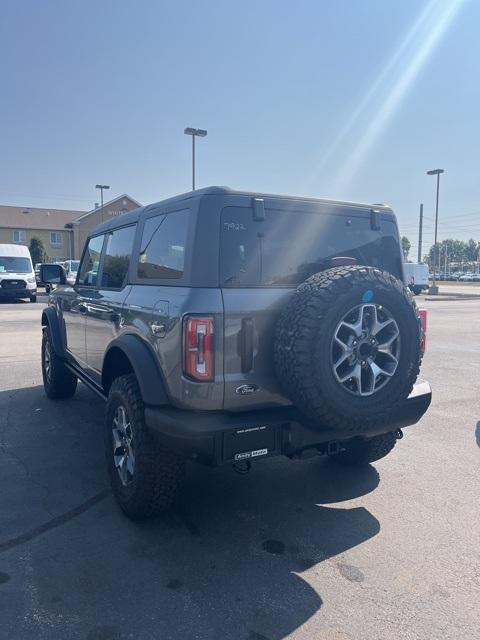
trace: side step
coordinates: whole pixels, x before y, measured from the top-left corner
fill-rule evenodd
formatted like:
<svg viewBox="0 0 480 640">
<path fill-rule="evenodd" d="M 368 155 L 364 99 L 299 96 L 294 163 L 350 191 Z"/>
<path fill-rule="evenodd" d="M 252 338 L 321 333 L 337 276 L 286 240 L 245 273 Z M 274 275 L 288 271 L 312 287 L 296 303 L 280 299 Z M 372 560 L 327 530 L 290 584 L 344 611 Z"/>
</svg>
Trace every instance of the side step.
<svg viewBox="0 0 480 640">
<path fill-rule="evenodd" d="M 84 384 L 97 394 L 102 400 L 106 401 L 107 397 L 104 393 L 102 389 L 86 376 L 83 371 L 79 369 L 70 363 L 66 361 L 65 366 Z"/>
</svg>

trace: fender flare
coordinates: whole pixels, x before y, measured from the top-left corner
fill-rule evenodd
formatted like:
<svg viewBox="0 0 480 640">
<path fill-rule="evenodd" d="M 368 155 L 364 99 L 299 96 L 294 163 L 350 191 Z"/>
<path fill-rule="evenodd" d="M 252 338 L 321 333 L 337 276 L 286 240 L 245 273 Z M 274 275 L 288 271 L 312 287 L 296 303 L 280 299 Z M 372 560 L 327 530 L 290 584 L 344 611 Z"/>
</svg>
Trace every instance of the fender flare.
<svg viewBox="0 0 480 640">
<path fill-rule="evenodd" d="M 131 334 L 129 335 L 123 335 L 113 341 L 109 346 L 105 355 L 102 373 L 102 382 L 105 382 L 105 368 L 108 361 L 109 355 L 114 349 L 118 349 L 126 356 L 130 363 L 139 385 L 144 404 L 157 406 L 170 404 L 161 370 L 157 362 L 153 349 L 140 338 Z M 105 383 L 102 385 L 105 390 Z"/>
<path fill-rule="evenodd" d="M 54 308 L 50 306 L 43 310 L 41 320 L 42 328 L 48 326 L 49 328 L 54 348 L 55 354 L 63 358 L 65 357 L 61 332 L 59 320 L 56 312 Z"/>
</svg>

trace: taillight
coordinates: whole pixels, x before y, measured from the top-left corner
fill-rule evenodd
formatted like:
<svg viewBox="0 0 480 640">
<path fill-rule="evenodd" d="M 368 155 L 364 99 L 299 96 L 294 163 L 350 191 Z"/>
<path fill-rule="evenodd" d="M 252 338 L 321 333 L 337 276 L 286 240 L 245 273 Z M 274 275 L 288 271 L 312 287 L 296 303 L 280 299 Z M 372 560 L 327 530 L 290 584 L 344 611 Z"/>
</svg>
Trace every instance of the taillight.
<svg viewBox="0 0 480 640">
<path fill-rule="evenodd" d="M 422 331 L 421 344 L 421 350 L 422 354 L 424 354 L 426 349 L 426 344 L 427 322 L 427 310 L 425 309 L 419 309 L 419 313 Z"/>
<path fill-rule="evenodd" d="M 213 317 L 199 317 L 189 316 L 184 319 L 184 373 L 188 376 L 197 380 L 204 381 L 214 380 L 214 343 L 213 339 L 214 329 Z"/>
</svg>

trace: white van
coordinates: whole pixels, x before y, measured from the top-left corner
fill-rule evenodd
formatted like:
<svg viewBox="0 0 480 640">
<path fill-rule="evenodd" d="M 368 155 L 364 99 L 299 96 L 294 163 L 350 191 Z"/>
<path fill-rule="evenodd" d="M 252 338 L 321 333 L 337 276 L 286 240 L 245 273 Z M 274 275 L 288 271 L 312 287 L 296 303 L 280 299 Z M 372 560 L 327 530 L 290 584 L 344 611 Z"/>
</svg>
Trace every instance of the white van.
<svg viewBox="0 0 480 640">
<path fill-rule="evenodd" d="M 429 287 L 429 268 L 427 264 L 423 263 L 406 263 L 402 266 L 404 267 L 405 283 L 415 295 L 420 294 L 422 290 L 427 290 Z"/>
<path fill-rule="evenodd" d="M 37 285 L 35 275 L 29 250 L 26 246 L 11 244 L 0 244 L 0 298 L 29 298 L 31 302 L 36 302 Z"/>
</svg>

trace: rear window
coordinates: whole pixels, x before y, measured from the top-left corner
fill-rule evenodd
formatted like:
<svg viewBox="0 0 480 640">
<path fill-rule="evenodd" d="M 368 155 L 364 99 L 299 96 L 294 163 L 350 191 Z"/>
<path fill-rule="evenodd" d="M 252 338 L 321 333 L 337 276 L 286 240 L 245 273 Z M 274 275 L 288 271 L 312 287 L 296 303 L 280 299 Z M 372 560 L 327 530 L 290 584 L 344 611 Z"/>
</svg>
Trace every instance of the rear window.
<svg viewBox="0 0 480 640">
<path fill-rule="evenodd" d="M 329 258 L 340 256 L 349 256 L 357 259 L 359 263 L 377 267 L 389 271 L 399 279 L 402 275 L 397 230 L 394 221 L 381 220 L 381 231 L 372 231 L 368 211 L 363 218 L 356 212 L 334 215 L 323 212 L 267 209 L 264 221 L 254 221 L 251 208 L 227 207 L 222 212 L 220 260 L 220 279 L 223 286 L 296 286 L 313 274 L 328 267 Z"/>
</svg>

